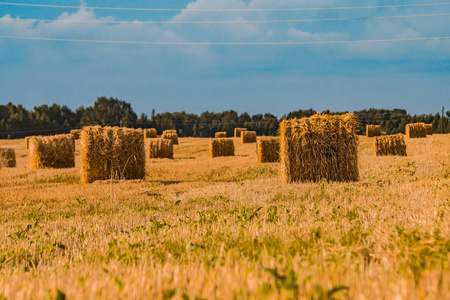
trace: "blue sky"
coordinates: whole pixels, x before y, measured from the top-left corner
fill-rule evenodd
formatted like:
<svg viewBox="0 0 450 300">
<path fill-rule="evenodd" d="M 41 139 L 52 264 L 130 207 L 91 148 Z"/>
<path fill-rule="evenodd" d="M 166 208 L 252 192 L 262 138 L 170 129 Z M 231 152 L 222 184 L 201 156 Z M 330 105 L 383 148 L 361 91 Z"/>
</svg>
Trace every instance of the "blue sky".
<svg viewBox="0 0 450 300">
<path fill-rule="evenodd" d="M 94 44 L 0 39 L 0 104 L 11 102 L 24 105 L 28 108 L 45 103 L 65 104 L 72 108 L 92 105 L 98 96 L 111 96 L 131 102 L 135 112 L 150 114 L 153 107 L 157 112 L 174 111 L 201 112 L 233 109 L 239 112 L 260 113 L 270 112 L 280 116 L 292 110 L 312 108 L 318 110 L 357 110 L 370 107 L 383 108 L 405 108 L 411 113 L 437 113 L 443 105 L 450 106 L 450 40 L 413 41 L 409 42 L 367 44 L 272 46 L 173 46 Z M 129 24 L 34 22 L 22 20 L 29 18 L 50 19 L 144 21 L 246 20 L 333 18 L 450 13 L 450 5 L 444 6 L 361 10 L 274 12 L 150 12 L 62 9 L 4 6 L 0 7 L 0 35 L 105 40 L 190 42 L 263 42 L 385 39 L 450 36 L 450 16 L 416 18 L 303 23 L 257 24 Z M 145 1 L 87 0 L 83 2 L 68 0 L 63 5 L 170 8 L 245 8 L 328 7 L 422 3 L 434 3 L 429 0 L 413 1 L 393 0 L 389 1 L 319 0 L 251 0 Z M 42 0 L 25 1 L 21 3 L 62 4 L 62 1 Z"/>
</svg>

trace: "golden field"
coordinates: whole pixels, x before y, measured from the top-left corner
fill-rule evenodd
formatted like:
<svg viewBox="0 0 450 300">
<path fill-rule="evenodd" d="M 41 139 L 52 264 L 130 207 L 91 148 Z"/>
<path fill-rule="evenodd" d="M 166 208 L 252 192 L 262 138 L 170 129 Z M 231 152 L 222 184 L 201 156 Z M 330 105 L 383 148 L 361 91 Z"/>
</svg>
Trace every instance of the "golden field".
<svg viewBox="0 0 450 300">
<path fill-rule="evenodd" d="M 0 168 L 0 299 L 64 299 L 63 294 L 69 299 L 375 299 L 450 299 L 450 135 L 435 134 L 424 139 L 406 139 L 408 157 L 375 157 L 371 138 L 359 137 L 359 159 L 360 181 L 347 183 L 330 182 L 281 184 L 278 163 L 257 164 L 255 143 L 242 145 L 239 138 L 233 138 L 236 149 L 234 157 L 209 158 L 209 139 L 181 138 L 174 150 L 174 159 L 146 159 L 146 180 L 120 181 L 98 181 L 92 184 L 80 184 L 79 140 L 76 146 L 76 167 L 71 169 L 30 170 L 25 140 L 0 140 L 0 147 L 12 147 L 16 150 L 17 168 Z"/>
</svg>

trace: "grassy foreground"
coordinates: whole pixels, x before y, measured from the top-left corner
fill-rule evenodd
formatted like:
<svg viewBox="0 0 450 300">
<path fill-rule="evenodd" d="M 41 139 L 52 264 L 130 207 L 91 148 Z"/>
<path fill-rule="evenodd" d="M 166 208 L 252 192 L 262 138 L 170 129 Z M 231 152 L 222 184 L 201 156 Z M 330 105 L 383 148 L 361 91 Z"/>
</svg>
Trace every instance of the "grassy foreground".
<svg viewBox="0 0 450 300">
<path fill-rule="evenodd" d="M 0 169 L 0 299 L 64 299 L 64 294 L 69 299 L 262 299 L 444 299 L 450 295 L 450 135 L 435 135 L 422 139 L 407 140 L 408 157 L 374 157 L 371 138 L 359 138 L 359 164 L 361 181 L 352 183 L 310 183 L 282 185 L 279 179 L 277 164 L 260 164 L 256 163 L 255 144 L 242 144 L 235 138 L 236 156 L 231 158 L 208 158 L 208 139 L 184 138 L 175 149 L 175 160 L 147 160 L 147 178 L 141 181 L 106 181 L 80 185 L 80 160 L 77 152 L 76 168 L 56 170 L 29 170 L 24 140 L 0 141 L 0 147 L 15 147 L 18 161 L 17 169 Z"/>
</svg>

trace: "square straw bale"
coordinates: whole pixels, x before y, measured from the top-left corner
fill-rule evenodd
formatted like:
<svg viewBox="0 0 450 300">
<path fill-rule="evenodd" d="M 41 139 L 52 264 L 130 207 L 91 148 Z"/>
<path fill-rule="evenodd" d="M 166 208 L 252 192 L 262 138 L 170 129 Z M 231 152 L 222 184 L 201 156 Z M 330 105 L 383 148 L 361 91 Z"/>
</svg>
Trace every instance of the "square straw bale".
<svg viewBox="0 0 450 300">
<path fill-rule="evenodd" d="M 380 127 L 380 125 L 366 125 L 366 136 L 369 137 L 381 136 L 382 135 Z"/>
<path fill-rule="evenodd" d="M 225 131 L 221 132 L 216 132 L 215 134 L 215 138 L 227 138 L 227 132 Z"/>
<path fill-rule="evenodd" d="M 426 132 L 427 130 L 427 135 L 433 135 L 433 128 L 432 124 L 425 124 Z"/>
<path fill-rule="evenodd" d="M 381 136 L 386 136 L 387 134 L 387 132 L 382 131 L 381 134 Z"/>
<path fill-rule="evenodd" d="M 173 157 L 173 143 L 171 139 L 165 139 L 159 138 L 161 139 L 156 139 L 150 140 L 149 145 L 149 158 L 167 158 L 172 159 Z"/>
<path fill-rule="evenodd" d="M 29 137 L 29 160 L 31 169 L 52 168 L 71 168 L 75 167 L 75 142 L 72 135 L 62 134 L 64 135 L 46 136 L 35 136 Z"/>
<path fill-rule="evenodd" d="M 213 159 L 215 157 L 226 156 L 234 156 L 235 149 L 233 140 L 225 138 L 215 138 L 210 140 L 210 155 Z"/>
<path fill-rule="evenodd" d="M 80 151 L 81 157 L 81 183 L 90 183 L 97 180 L 116 179 L 141 179 L 145 177 L 145 158 L 144 135 L 142 129 L 133 129 L 117 127 L 110 127 L 91 126 L 83 128 L 81 135 L 81 147 Z"/>
<path fill-rule="evenodd" d="M 73 135 L 74 139 L 77 140 L 80 138 L 81 129 L 72 129 L 74 130 L 70 130 L 70 134 Z"/>
<path fill-rule="evenodd" d="M 174 146 L 179 144 L 178 139 L 177 131 L 175 130 L 166 130 L 162 132 L 161 138 L 166 139 L 171 139 Z"/>
<path fill-rule="evenodd" d="M 15 150 L 12 148 L 0 148 L 0 168 L 3 167 L 7 167 L 9 168 L 16 167 L 16 161 Z"/>
<path fill-rule="evenodd" d="M 264 137 L 262 138 L 258 138 L 256 146 L 257 148 L 257 158 L 259 163 L 274 162 L 279 162 L 280 160 L 280 139 L 277 137 Z"/>
<path fill-rule="evenodd" d="M 280 154 L 282 173 L 281 171 L 283 182 L 304 182 L 311 181 L 316 182 L 323 179 L 335 181 L 355 181 L 359 179 L 357 152 L 356 118 L 352 113 L 341 115 L 323 115 L 317 114 L 308 118 L 284 120 L 280 123 Z"/>
<path fill-rule="evenodd" d="M 239 138 L 241 137 L 241 133 L 244 131 L 248 131 L 247 130 L 246 128 L 235 128 L 234 131 L 234 137 L 238 137 Z"/>
<path fill-rule="evenodd" d="M 426 138 L 427 134 L 427 130 L 425 124 L 421 122 L 422 123 L 417 123 L 407 124 L 405 128 L 405 132 L 407 137 L 410 138 Z"/>
<path fill-rule="evenodd" d="M 256 136 L 256 131 L 248 131 L 246 130 L 241 132 L 241 142 L 244 143 L 255 143 L 257 135 Z"/>
<path fill-rule="evenodd" d="M 395 156 L 407 156 L 406 149 L 406 145 L 404 135 L 400 134 L 395 135 L 375 137 L 374 142 L 374 151 L 376 156 L 392 155 Z"/>
<path fill-rule="evenodd" d="M 157 132 L 156 128 L 151 128 L 147 129 L 144 129 L 145 138 L 157 138 Z"/>
</svg>

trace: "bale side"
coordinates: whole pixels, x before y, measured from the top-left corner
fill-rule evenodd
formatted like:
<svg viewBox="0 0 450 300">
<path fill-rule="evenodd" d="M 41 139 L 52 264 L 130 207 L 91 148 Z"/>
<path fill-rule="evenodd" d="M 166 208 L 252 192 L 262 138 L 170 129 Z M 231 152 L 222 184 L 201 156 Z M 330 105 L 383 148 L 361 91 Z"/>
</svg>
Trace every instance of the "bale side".
<svg viewBox="0 0 450 300">
<path fill-rule="evenodd" d="M 81 179 L 81 183 L 90 183 L 99 180 L 104 180 L 113 178 L 120 179 L 141 179 L 145 177 L 145 158 L 144 135 L 141 129 L 133 129 L 114 127 L 89 126 L 84 128 L 81 134 L 80 150 L 81 158 L 81 168 L 82 172 Z"/>
<path fill-rule="evenodd" d="M 279 156 L 280 148 L 280 139 L 276 137 L 266 137 L 264 138 L 258 138 L 256 146 L 257 148 L 257 158 L 259 163 L 279 162 L 280 160 L 280 154 Z"/>
<path fill-rule="evenodd" d="M 234 137 L 236 137 L 240 138 L 241 136 L 241 134 L 242 132 L 248 130 L 245 128 L 235 128 L 234 131 Z"/>
<path fill-rule="evenodd" d="M 161 138 L 166 139 L 171 139 L 173 144 L 174 145 L 178 145 L 178 136 L 176 132 L 176 130 L 166 130 L 162 132 Z"/>
<path fill-rule="evenodd" d="M 80 138 L 81 129 L 72 129 L 74 130 L 70 130 L 70 134 L 73 135 L 74 139 L 77 140 Z"/>
<path fill-rule="evenodd" d="M 145 138 L 157 138 L 157 132 L 156 128 L 149 128 L 144 130 Z"/>
<path fill-rule="evenodd" d="M 369 137 L 381 136 L 382 135 L 380 127 L 380 125 L 366 125 L 366 136 Z"/>
<path fill-rule="evenodd" d="M 357 152 L 356 117 L 350 113 L 338 116 L 336 115 L 321 115 L 317 114 L 308 118 L 284 120 L 280 123 L 280 154 L 282 173 L 281 171 L 283 182 L 316 181 L 323 179 L 335 181 L 355 181 L 359 179 Z"/>
<path fill-rule="evenodd" d="M 75 167 L 75 143 L 73 135 L 56 135 L 54 136 L 34 136 L 29 138 L 29 160 L 31 169 L 52 168 L 71 168 Z"/>
<path fill-rule="evenodd" d="M 235 149 L 233 140 L 225 138 L 210 139 L 210 155 L 213 159 L 215 157 L 226 156 L 234 156 Z"/>
<path fill-rule="evenodd" d="M 426 138 L 427 134 L 427 130 L 425 124 L 423 123 L 414 123 L 410 124 L 407 124 L 405 127 L 405 133 L 408 138 Z"/>
<path fill-rule="evenodd" d="M 241 132 L 241 142 L 244 143 L 254 143 L 256 142 L 256 138 L 257 136 L 255 131 L 248 131 L 246 130 Z"/>
<path fill-rule="evenodd" d="M 406 145 L 404 135 L 400 134 L 395 135 L 376 137 L 374 140 L 374 151 L 376 156 L 392 155 L 395 156 L 407 156 L 406 149 Z"/>
<path fill-rule="evenodd" d="M 15 150 L 12 148 L 0 148 L 0 168 L 2 167 L 13 168 L 11 167 L 16 167 L 16 159 Z"/>
<path fill-rule="evenodd" d="M 171 139 L 154 139 L 150 141 L 149 146 L 149 158 L 167 158 L 172 159 L 173 157 L 173 143 Z"/>
<path fill-rule="evenodd" d="M 427 135 L 433 135 L 433 128 L 432 124 L 425 124 Z"/>
<path fill-rule="evenodd" d="M 227 132 L 225 131 L 221 132 L 216 132 L 215 134 L 215 138 L 227 138 Z"/>
</svg>

